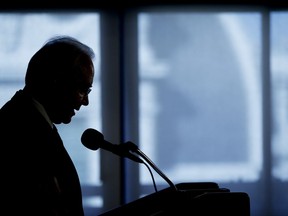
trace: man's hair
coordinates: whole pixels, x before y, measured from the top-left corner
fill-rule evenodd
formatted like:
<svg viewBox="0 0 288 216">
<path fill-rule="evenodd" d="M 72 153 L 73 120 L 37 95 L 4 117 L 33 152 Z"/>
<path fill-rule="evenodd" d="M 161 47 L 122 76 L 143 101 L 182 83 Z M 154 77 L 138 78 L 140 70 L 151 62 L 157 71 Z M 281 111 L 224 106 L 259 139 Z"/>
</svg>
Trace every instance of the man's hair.
<svg viewBox="0 0 288 216">
<path fill-rule="evenodd" d="M 91 48 L 72 37 L 68 36 L 55 36 L 57 37 L 50 38 L 32 57 L 29 62 L 26 73 L 25 80 L 25 84 L 28 88 L 36 90 L 40 90 L 50 86 L 57 80 L 64 81 L 70 79 L 77 79 L 77 73 L 84 67 L 93 67 L 93 63 L 92 61 L 95 55 L 93 50 Z"/>
</svg>

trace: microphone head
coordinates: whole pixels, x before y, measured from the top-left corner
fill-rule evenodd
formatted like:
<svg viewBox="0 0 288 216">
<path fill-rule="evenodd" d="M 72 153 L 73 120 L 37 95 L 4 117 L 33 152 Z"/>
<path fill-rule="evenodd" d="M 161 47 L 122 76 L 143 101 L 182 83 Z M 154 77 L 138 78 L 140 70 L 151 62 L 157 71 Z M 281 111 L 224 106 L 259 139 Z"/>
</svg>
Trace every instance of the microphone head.
<svg viewBox="0 0 288 216">
<path fill-rule="evenodd" d="M 104 138 L 103 134 L 96 130 L 91 128 L 87 128 L 83 133 L 81 137 L 81 141 L 84 146 L 91 150 L 95 150 L 99 149 L 99 148 L 102 144 L 104 142 Z"/>
</svg>

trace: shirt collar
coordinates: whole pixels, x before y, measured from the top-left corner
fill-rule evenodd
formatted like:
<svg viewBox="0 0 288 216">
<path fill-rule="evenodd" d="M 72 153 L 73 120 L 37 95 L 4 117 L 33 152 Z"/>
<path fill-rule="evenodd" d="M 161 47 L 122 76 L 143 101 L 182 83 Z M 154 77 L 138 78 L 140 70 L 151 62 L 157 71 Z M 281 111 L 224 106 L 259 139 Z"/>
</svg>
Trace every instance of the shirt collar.
<svg viewBox="0 0 288 216">
<path fill-rule="evenodd" d="M 53 123 L 49 117 L 45 109 L 42 104 L 38 102 L 35 98 L 32 98 L 33 103 L 38 111 L 40 112 L 47 121 L 52 128 L 53 128 Z"/>
</svg>

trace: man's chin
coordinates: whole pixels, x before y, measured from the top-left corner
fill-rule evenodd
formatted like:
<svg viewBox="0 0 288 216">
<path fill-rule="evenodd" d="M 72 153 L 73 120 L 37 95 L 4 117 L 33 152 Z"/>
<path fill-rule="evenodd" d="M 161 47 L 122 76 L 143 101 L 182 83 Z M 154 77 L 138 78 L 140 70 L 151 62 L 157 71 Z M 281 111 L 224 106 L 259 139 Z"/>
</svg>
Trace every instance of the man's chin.
<svg viewBox="0 0 288 216">
<path fill-rule="evenodd" d="M 70 117 L 68 117 L 64 119 L 53 120 L 55 121 L 53 123 L 57 124 L 61 124 L 61 123 L 65 124 L 69 124 L 71 122 L 72 118 Z"/>
<path fill-rule="evenodd" d="M 66 119 L 61 122 L 64 124 L 69 124 L 70 123 L 72 119 L 70 118 L 68 119 Z"/>
</svg>

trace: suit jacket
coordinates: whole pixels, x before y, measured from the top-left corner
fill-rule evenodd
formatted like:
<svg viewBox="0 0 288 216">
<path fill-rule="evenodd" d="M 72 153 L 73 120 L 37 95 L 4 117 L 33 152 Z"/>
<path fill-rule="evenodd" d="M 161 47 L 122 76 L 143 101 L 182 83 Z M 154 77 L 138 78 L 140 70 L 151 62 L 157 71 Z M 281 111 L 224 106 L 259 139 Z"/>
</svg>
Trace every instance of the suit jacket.
<svg viewBox="0 0 288 216">
<path fill-rule="evenodd" d="M 0 122 L 1 174 L 1 185 L 2 189 L 0 193 L 2 198 L 0 212 L 9 212 L 4 215 L 55 216 L 84 216 L 83 211 L 81 189 L 77 172 L 72 161 L 64 147 L 61 139 L 57 132 L 55 132 L 34 105 L 31 97 L 22 90 L 20 90 L 0 109 Z"/>
</svg>

